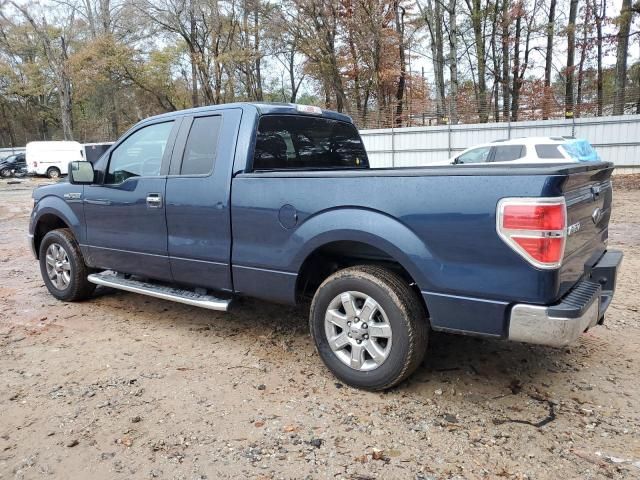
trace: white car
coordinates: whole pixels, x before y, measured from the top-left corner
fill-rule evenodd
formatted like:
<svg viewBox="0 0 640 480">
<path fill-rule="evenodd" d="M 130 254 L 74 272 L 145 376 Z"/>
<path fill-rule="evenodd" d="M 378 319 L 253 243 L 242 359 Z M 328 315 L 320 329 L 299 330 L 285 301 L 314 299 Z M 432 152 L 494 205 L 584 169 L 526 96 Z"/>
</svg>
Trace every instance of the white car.
<svg viewBox="0 0 640 480">
<path fill-rule="evenodd" d="M 26 145 L 26 154 L 27 170 L 29 174 L 41 175 L 45 175 L 53 179 L 67 174 L 68 164 L 72 161 L 83 161 L 83 147 L 80 143 L 73 141 L 36 141 L 30 142 Z"/>
<path fill-rule="evenodd" d="M 600 161 L 600 157 L 587 140 L 568 137 L 529 137 L 527 138 L 517 138 L 478 145 L 467 149 L 448 160 L 446 164 L 472 164 L 481 163 L 504 164 L 532 164 Z"/>
</svg>

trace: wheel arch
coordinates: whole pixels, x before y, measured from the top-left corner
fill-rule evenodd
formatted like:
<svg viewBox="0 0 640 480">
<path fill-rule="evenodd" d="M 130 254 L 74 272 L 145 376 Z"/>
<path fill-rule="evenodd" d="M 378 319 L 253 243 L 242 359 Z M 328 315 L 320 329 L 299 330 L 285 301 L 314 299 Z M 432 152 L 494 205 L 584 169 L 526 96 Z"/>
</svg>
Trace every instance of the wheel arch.
<svg viewBox="0 0 640 480">
<path fill-rule="evenodd" d="M 301 249 L 295 257 L 293 271 L 297 272 L 296 287 L 296 298 L 305 297 L 326 278 L 338 269 L 358 264 L 368 264 L 381 265 L 397 272 L 418 290 L 425 288 L 428 281 L 420 268 L 419 263 L 429 261 L 432 257 L 426 245 L 413 231 L 396 219 L 380 212 L 357 208 L 345 208 L 318 215 L 306 222 L 298 229 L 296 237 L 308 238 Z"/>
<path fill-rule="evenodd" d="M 81 231 L 79 219 L 73 210 L 68 204 L 57 197 L 49 196 L 39 200 L 34 211 L 33 216 L 31 232 L 33 239 L 34 250 L 36 257 L 39 257 L 39 250 L 42 240 L 47 233 L 53 230 L 61 228 L 66 228 L 70 230 L 77 241 L 81 244 L 81 239 L 79 234 Z"/>
</svg>

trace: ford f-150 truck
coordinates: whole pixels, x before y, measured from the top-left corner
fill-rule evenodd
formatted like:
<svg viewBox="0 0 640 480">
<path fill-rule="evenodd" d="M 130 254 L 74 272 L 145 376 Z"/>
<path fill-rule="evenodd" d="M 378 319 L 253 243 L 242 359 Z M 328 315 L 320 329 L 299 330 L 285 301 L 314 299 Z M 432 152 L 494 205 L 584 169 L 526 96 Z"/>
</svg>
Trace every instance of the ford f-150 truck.
<svg viewBox="0 0 640 480">
<path fill-rule="evenodd" d="M 586 330 L 602 322 L 613 295 L 622 253 L 606 249 L 612 200 L 611 163 L 500 166 L 472 165 L 385 169 L 371 168 L 359 133 L 348 116 L 314 107 L 279 104 L 228 104 L 174 112 L 149 118 L 135 125 L 92 166 L 89 162 L 71 162 L 68 181 L 35 189 L 29 233 L 47 290 L 61 301 L 88 299 L 97 284 L 216 310 L 227 310 L 235 297 L 249 296 L 292 305 L 310 298 L 310 330 L 321 359 L 338 378 L 352 386 L 373 390 L 387 389 L 405 379 L 423 360 L 430 330 L 485 336 L 552 346 L 566 346 Z"/>
</svg>

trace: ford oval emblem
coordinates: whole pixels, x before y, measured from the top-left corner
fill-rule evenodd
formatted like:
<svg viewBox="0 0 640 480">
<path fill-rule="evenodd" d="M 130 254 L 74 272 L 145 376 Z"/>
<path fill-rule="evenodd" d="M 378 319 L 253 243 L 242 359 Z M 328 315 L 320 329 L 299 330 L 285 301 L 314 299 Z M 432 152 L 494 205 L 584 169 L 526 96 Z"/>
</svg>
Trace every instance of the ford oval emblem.
<svg viewBox="0 0 640 480">
<path fill-rule="evenodd" d="M 599 207 L 595 209 L 594 210 L 591 216 L 592 220 L 594 224 L 598 224 L 602 218 L 603 217 L 603 213 L 601 209 Z"/>
</svg>

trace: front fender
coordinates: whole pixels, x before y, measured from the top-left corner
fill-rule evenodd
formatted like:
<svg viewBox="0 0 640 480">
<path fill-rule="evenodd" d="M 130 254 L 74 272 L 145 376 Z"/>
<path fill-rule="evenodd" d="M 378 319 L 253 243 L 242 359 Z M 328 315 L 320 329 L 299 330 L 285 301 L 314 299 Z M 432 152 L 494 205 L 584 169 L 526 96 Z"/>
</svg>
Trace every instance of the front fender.
<svg viewBox="0 0 640 480">
<path fill-rule="evenodd" d="M 295 252 L 288 270 L 292 272 L 299 272 L 305 260 L 317 249 L 327 244 L 338 241 L 353 241 L 365 243 L 381 250 L 398 262 L 411 276 L 421 289 L 430 289 L 430 283 L 419 266 L 426 263 L 432 264 L 435 260 L 427 245 L 408 227 L 396 219 L 376 210 L 359 207 L 342 207 L 319 212 L 306 219 L 290 238 L 284 250 Z"/>
<path fill-rule="evenodd" d="M 29 230 L 30 235 L 34 235 L 38 224 L 45 215 L 53 215 L 61 219 L 71 230 L 77 240 L 80 244 L 84 243 L 85 231 L 82 227 L 82 199 L 66 201 L 55 195 L 46 195 L 39 199 L 32 211 Z"/>
</svg>

